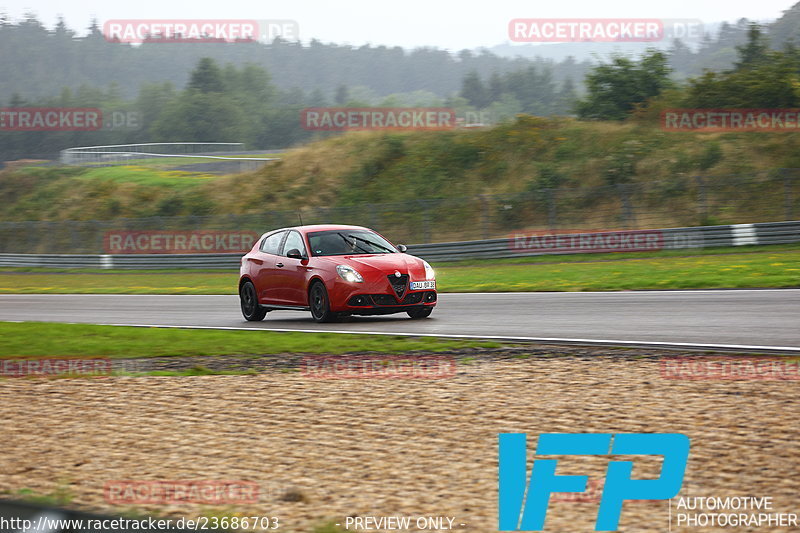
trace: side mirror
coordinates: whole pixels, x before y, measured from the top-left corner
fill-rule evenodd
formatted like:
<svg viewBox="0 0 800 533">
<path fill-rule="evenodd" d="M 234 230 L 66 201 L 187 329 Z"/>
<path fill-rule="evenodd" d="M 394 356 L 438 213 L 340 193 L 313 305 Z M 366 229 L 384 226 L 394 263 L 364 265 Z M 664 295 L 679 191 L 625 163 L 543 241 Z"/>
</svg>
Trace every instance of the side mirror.
<svg viewBox="0 0 800 533">
<path fill-rule="evenodd" d="M 397 248 L 401 253 L 405 253 L 407 250 L 408 249 L 406 245 L 401 244 L 397 246 Z"/>
<path fill-rule="evenodd" d="M 297 249 L 290 249 L 286 254 L 287 258 L 300 259 L 305 259 L 305 256 Z"/>
</svg>

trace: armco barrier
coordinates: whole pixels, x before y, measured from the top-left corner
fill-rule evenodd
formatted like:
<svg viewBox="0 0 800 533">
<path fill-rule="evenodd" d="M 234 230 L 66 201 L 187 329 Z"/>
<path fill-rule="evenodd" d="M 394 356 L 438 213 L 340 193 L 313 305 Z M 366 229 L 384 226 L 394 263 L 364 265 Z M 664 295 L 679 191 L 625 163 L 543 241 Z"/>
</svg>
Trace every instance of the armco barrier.
<svg viewBox="0 0 800 533">
<path fill-rule="evenodd" d="M 56 268 L 135 269 L 174 269 L 178 268 L 195 269 L 237 269 L 243 254 L 235 253 L 229 254 L 177 254 L 85 255 L 54 254 L 50 255 L 38 254 L 0 254 L 0 267 L 33 267 Z"/>
<path fill-rule="evenodd" d="M 589 240 L 616 235 L 615 243 L 620 242 L 620 236 L 641 233 L 656 235 L 657 249 L 679 249 L 764 244 L 782 244 L 800 242 L 800 221 L 762 223 L 663 229 L 622 232 L 534 234 L 536 240 L 523 233 L 501 239 L 410 245 L 408 252 L 434 262 L 456 261 L 461 259 L 518 257 L 551 254 L 585 253 L 595 251 L 577 247 L 573 250 L 569 250 L 570 243 L 581 243 L 581 235 Z M 235 269 L 240 265 L 241 254 L 73 255 L 9 254 L 0 254 L 0 267 L 100 268 L 105 269 Z M 516 239 L 528 237 L 524 242 Z M 535 241 L 539 246 L 530 246 Z"/>
</svg>

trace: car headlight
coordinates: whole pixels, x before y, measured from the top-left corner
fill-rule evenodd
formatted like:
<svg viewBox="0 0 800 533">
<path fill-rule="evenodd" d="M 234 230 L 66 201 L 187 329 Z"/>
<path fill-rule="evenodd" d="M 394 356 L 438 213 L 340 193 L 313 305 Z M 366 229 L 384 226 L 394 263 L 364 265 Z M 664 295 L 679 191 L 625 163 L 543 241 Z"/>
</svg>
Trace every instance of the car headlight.
<svg viewBox="0 0 800 533">
<path fill-rule="evenodd" d="M 336 270 L 340 277 L 346 281 L 356 283 L 362 283 L 363 279 L 359 272 L 347 265 L 337 265 Z"/>
<path fill-rule="evenodd" d="M 423 264 L 425 269 L 426 277 L 426 279 L 430 280 L 434 280 L 435 278 L 435 272 L 434 270 L 428 262 L 423 260 Z"/>
</svg>

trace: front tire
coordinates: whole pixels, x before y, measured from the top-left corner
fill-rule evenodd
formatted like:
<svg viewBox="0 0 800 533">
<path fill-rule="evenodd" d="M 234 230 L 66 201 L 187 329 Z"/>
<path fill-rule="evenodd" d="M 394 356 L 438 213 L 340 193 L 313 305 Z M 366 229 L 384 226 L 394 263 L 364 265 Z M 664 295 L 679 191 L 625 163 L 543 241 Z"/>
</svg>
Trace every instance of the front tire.
<svg viewBox="0 0 800 533">
<path fill-rule="evenodd" d="M 433 307 L 424 307 L 406 311 L 410 318 L 415 319 L 421 319 L 429 317 L 433 311 Z"/>
<path fill-rule="evenodd" d="M 248 321 L 260 321 L 264 319 L 268 311 L 263 308 L 259 305 L 256 292 L 255 287 L 251 281 L 246 281 L 240 288 L 240 303 L 243 316 Z"/>
<path fill-rule="evenodd" d="M 322 282 L 316 281 L 312 285 L 309 291 L 309 304 L 312 316 L 316 322 L 321 323 L 330 322 L 335 318 L 335 314 L 330 311 L 330 302 L 326 288 Z"/>
</svg>

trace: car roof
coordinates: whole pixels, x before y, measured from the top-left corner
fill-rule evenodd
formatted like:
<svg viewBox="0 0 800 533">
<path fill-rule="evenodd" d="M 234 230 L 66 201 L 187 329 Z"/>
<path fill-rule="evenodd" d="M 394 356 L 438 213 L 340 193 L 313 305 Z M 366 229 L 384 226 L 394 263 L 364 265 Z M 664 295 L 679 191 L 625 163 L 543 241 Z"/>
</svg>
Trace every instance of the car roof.
<svg viewBox="0 0 800 533">
<path fill-rule="evenodd" d="M 266 236 L 277 232 L 291 230 L 295 230 L 299 231 L 305 235 L 311 232 L 326 231 L 363 230 L 374 231 L 368 228 L 360 226 L 348 225 L 324 224 L 319 224 L 317 225 L 308 225 L 288 227 L 278 228 L 263 233 L 259 239 L 259 241 Z"/>
<path fill-rule="evenodd" d="M 273 233 L 277 231 L 296 230 L 305 233 L 321 231 L 352 230 L 364 230 L 373 231 L 368 228 L 360 226 L 348 225 L 324 224 L 319 224 L 317 225 L 310 225 L 287 227 L 268 231 L 267 234 Z"/>
</svg>

